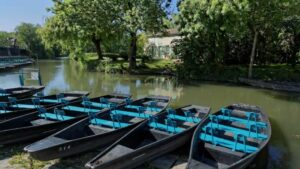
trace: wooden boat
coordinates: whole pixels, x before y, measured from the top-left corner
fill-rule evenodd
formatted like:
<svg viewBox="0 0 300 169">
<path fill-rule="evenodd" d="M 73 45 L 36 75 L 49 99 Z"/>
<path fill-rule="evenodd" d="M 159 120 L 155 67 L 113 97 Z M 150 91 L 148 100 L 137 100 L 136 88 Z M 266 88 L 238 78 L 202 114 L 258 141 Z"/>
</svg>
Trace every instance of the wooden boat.
<svg viewBox="0 0 300 169">
<path fill-rule="evenodd" d="M 124 135 L 142 121 L 150 116 L 158 114 L 164 110 L 168 106 L 170 99 L 169 97 L 157 96 L 151 96 L 132 101 L 110 110 L 107 110 L 99 114 L 82 120 L 75 124 L 44 139 L 30 145 L 24 148 L 33 158 L 45 161 L 69 156 L 88 151 L 106 147 Z"/>
<path fill-rule="evenodd" d="M 42 138 L 50 135 L 80 120 L 86 117 L 91 113 L 98 113 L 108 108 L 113 105 L 122 103 L 122 97 L 124 102 L 127 97 L 118 95 L 105 95 L 104 97 L 96 98 L 89 100 L 85 99 L 84 101 L 80 101 L 69 103 L 65 100 L 63 100 L 63 105 L 46 109 L 47 108 L 40 107 L 37 112 L 32 113 L 20 116 L 6 121 L 0 122 L 0 145 L 10 144 L 23 142 L 36 139 Z"/>
<path fill-rule="evenodd" d="M 280 82 L 272 81 L 268 82 L 268 81 L 259 80 L 243 78 L 239 78 L 239 80 L 240 82 L 251 86 L 268 89 L 281 91 L 290 92 L 300 92 L 300 83 L 286 82 Z"/>
<path fill-rule="evenodd" d="M 8 97 L 14 97 L 18 99 L 21 99 L 30 97 L 44 89 L 44 86 L 23 86 L 21 87 L 11 88 L 5 89 L 1 89 L 0 87 L 0 102 L 6 102 L 8 101 Z"/>
<path fill-rule="evenodd" d="M 83 96 L 87 96 L 89 94 L 88 92 L 80 91 L 74 91 L 70 92 L 65 92 L 54 95 L 43 96 L 43 94 L 38 92 L 37 96 L 31 98 L 19 100 L 15 99 L 17 98 L 9 97 L 9 102 L 0 102 L 0 122 L 6 120 L 7 120 L 23 115 L 31 113 L 37 111 L 38 106 L 39 107 L 44 107 L 46 108 L 56 106 L 62 104 L 62 100 L 66 100 L 70 102 L 81 100 Z"/>
<path fill-rule="evenodd" d="M 190 156 L 187 168 L 192 169 L 205 168 L 209 169 L 220 168 L 231 168 L 242 169 L 247 167 L 254 159 L 260 151 L 265 148 L 269 141 L 271 136 L 271 126 L 267 115 L 258 107 L 244 104 L 234 104 L 224 108 L 223 108 L 208 118 L 202 123 L 198 127 L 195 132 L 194 135 L 190 152 Z"/>
<path fill-rule="evenodd" d="M 174 110 L 170 109 L 155 117 L 152 117 L 135 128 L 123 137 L 90 161 L 86 165 L 87 168 L 115 169 L 134 168 L 146 162 L 166 154 L 180 147 L 191 140 L 194 130 L 201 120 L 206 118 L 210 110 L 210 108 L 200 106 L 191 105 Z"/>
</svg>

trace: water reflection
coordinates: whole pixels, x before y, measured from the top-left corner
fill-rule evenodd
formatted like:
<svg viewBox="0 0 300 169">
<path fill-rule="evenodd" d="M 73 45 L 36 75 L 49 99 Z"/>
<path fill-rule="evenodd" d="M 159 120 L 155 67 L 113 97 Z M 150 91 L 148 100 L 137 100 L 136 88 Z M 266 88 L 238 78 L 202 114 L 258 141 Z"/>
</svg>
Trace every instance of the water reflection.
<svg viewBox="0 0 300 169">
<path fill-rule="evenodd" d="M 47 86 L 45 90 L 47 94 L 55 93 L 60 91 L 75 90 L 83 90 L 90 91 L 92 96 L 97 96 L 113 92 L 131 93 L 135 99 L 148 95 L 165 95 L 173 98 L 172 106 L 183 106 L 189 104 L 197 104 L 207 106 L 211 106 L 213 112 L 222 107 L 232 103 L 240 102 L 252 104 L 262 107 L 264 111 L 268 113 L 270 117 L 273 131 L 269 151 L 271 155 L 269 159 L 270 163 L 268 168 L 273 169 L 279 169 L 286 168 L 297 169 L 300 165 L 300 130 L 299 120 L 300 118 L 300 95 L 266 90 L 242 86 L 237 86 L 200 82 L 192 82 L 179 84 L 175 78 L 156 76 L 142 76 L 112 75 L 104 74 L 97 72 L 89 72 L 83 71 L 81 67 L 67 60 L 68 61 L 42 61 L 39 63 L 44 84 Z M 10 73 L 2 73 L 0 76 L 0 87 L 9 87 L 18 85 L 18 76 Z"/>
</svg>

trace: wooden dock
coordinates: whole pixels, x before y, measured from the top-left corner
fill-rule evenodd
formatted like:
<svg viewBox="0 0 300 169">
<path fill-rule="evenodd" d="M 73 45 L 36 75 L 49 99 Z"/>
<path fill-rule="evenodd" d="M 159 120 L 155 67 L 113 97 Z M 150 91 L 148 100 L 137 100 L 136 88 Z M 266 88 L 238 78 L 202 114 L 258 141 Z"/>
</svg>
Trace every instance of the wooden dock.
<svg viewBox="0 0 300 169">
<path fill-rule="evenodd" d="M 32 58 L 31 58 L 27 56 L 0 56 L 0 71 L 6 70 L 19 67 L 29 65 L 35 62 L 34 61 Z"/>
</svg>

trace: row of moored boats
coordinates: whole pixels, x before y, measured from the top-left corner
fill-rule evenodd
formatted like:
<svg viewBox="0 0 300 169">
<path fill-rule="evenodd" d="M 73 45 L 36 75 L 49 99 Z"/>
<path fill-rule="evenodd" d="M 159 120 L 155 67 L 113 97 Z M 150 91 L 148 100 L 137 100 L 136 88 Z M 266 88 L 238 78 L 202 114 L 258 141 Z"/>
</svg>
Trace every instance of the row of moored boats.
<svg viewBox="0 0 300 169">
<path fill-rule="evenodd" d="M 0 145 L 10 145 L 18 143 L 34 142 L 23 149 L 34 158 L 43 161 L 67 157 L 90 151 L 97 151 L 101 152 L 85 164 L 86 168 L 99 168 L 103 169 L 120 168 L 133 168 L 162 159 L 170 154 L 177 155 L 186 168 L 194 169 L 199 168 L 207 169 L 214 168 L 245 168 L 250 165 L 258 154 L 266 148 L 271 136 L 271 127 L 268 117 L 259 107 L 243 104 L 233 104 L 222 108 L 214 113 L 210 113 L 210 107 L 195 105 L 188 105 L 174 109 L 168 108 L 171 98 L 164 96 L 149 96 L 133 100 L 130 95 L 122 94 L 110 94 L 92 98 L 88 98 L 88 92 L 77 91 L 45 96 L 39 92 L 43 87 L 25 87 L 14 89 L 19 91 L 23 90 L 28 92 L 25 96 L 21 94 L 15 95 L 13 89 L 0 89 Z M 172 168 L 177 162 L 173 160 L 168 168 Z M 184 147 L 183 151 L 178 151 Z"/>
</svg>

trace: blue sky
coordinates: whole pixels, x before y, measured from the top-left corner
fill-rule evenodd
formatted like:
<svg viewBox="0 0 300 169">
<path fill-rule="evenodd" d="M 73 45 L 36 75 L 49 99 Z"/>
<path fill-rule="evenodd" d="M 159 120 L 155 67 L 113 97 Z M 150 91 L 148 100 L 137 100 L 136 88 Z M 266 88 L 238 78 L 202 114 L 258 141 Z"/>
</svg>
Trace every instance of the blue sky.
<svg viewBox="0 0 300 169">
<path fill-rule="evenodd" d="M 46 17 L 50 15 L 50 13 L 46 11 L 46 7 L 51 7 L 53 3 L 52 2 L 51 0 L 0 0 L 0 31 L 7 31 L 9 32 L 14 31 L 14 28 L 21 23 L 24 22 L 36 24 L 43 24 Z"/>
<path fill-rule="evenodd" d="M 23 22 L 37 24 L 43 25 L 44 21 L 46 17 L 51 15 L 51 13 L 47 12 L 45 8 L 50 7 L 54 4 L 51 0 L 0 0 L 0 31 L 5 31 L 12 32 L 16 26 Z M 172 12 L 177 11 L 176 4 L 177 0 L 173 0 L 173 4 L 172 4 L 171 8 Z"/>
</svg>

